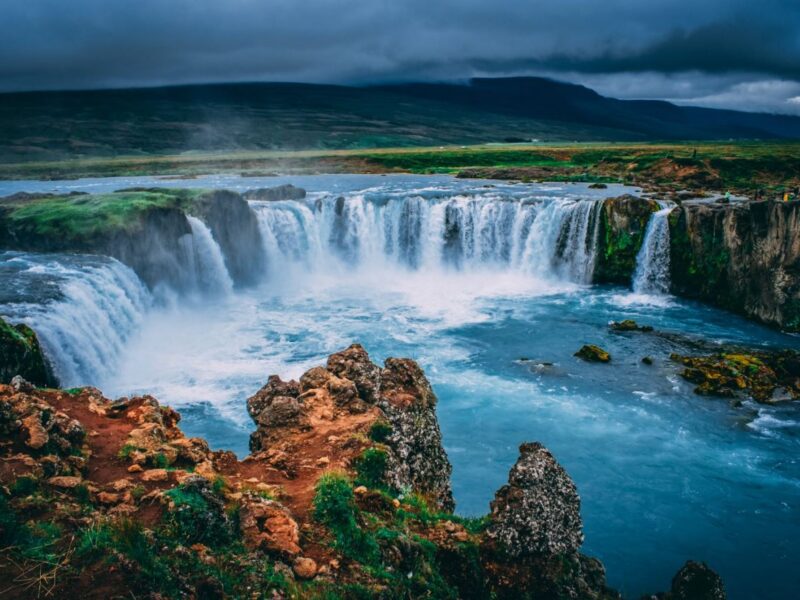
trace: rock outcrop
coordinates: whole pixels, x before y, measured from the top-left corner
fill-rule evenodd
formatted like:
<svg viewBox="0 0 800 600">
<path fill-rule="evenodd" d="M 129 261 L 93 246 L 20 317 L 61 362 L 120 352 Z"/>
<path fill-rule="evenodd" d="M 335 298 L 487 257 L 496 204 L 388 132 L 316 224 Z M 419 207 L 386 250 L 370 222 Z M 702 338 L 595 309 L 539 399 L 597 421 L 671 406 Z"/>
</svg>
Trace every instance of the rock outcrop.
<svg viewBox="0 0 800 600">
<path fill-rule="evenodd" d="M 10 383 L 15 376 L 20 376 L 24 379 L 36 385 L 46 387 L 55 387 L 57 383 L 35 333 L 31 328 L 24 324 L 11 325 L 0 317 L 0 383 Z"/>
<path fill-rule="evenodd" d="M 691 561 L 686 562 L 673 578 L 669 592 L 646 596 L 641 600 L 726 600 L 727 596 L 722 580 L 706 563 Z"/>
<path fill-rule="evenodd" d="M 758 351 L 730 348 L 722 352 L 705 356 L 683 356 L 676 354 L 671 355 L 672 360 L 686 366 L 680 374 L 684 379 L 696 385 L 695 392 L 700 395 L 722 396 L 726 397 L 749 396 L 759 403 L 768 404 L 800 398 L 800 354 L 792 350 L 776 351 Z"/>
<path fill-rule="evenodd" d="M 600 215 L 600 233 L 598 241 L 597 256 L 593 280 L 599 283 L 611 283 L 630 284 L 636 265 L 636 258 L 643 241 L 650 216 L 659 209 L 658 203 L 653 200 L 627 194 L 622 196 L 604 200 Z"/>
<path fill-rule="evenodd" d="M 672 289 L 674 293 L 706 301 L 715 305 L 790 331 L 800 331 L 800 202 L 785 203 L 769 201 L 724 204 L 709 202 L 684 202 L 670 217 Z"/>
<path fill-rule="evenodd" d="M 451 467 L 443 448 L 435 411 L 436 397 L 421 369 L 414 360 L 388 358 L 383 369 L 371 361 L 363 347 L 356 343 L 345 350 L 330 356 L 325 368 L 317 367 L 304 374 L 299 381 L 284 382 L 277 376 L 271 376 L 267 384 L 247 401 L 248 412 L 258 426 L 249 439 L 251 451 L 256 452 L 270 450 L 277 440 L 285 441 L 288 435 L 300 436 L 314 429 L 314 423 L 321 419 L 335 419 L 339 415 L 368 429 L 378 423 L 384 424 L 387 430 L 376 451 L 385 454 L 384 482 L 394 490 L 413 489 L 422 493 L 442 509 L 451 511 L 454 506 L 449 478 Z"/>
<path fill-rule="evenodd" d="M 511 556 L 546 554 L 570 554 L 576 552 L 583 543 L 582 523 L 580 515 L 580 500 L 574 483 L 548 450 L 538 443 L 528 443 L 520 446 L 520 457 L 510 471 L 508 483 L 498 490 L 491 504 L 490 522 L 486 535 Z"/>
<path fill-rule="evenodd" d="M 588 344 L 581 347 L 574 355 L 579 358 L 588 362 L 595 362 L 606 363 L 611 361 L 611 355 L 607 351 L 596 345 Z"/>
<path fill-rule="evenodd" d="M 132 590 L 155 597 L 288 597 L 524 599 L 555 598 L 620 599 L 606 584 L 602 563 L 579 553 L 583 537 L 577 488 L 549 451 L 537 443 L 523 444 L 508 481 L 497 493 L 488 518 L 466 519 L 453 515 L 448 463 L 435 414 L 436 397 L 422 370 L 413 360 L 391 358 L 378 367 L 360 345 L 353 345 L 291 382 L 273 376 L 247 403 L 257 427 L 251 440 L 253 453 L 241 460 L 227 451 L 211 451 L 202 439 L 186 437 L 178 427 L 180 415 L 149 396 L 108 400 L 92 387 L 69 391 L 38 389 L 18 377 L 13 386 L 0 385 L 0 544 L 14 559 L 0 562 L 0 577 L 11 597 L 35 597 L 23 575 L 36 565 L 37 549 L 44 547 L 71 576 L 49 580 L 53 597 L 122 598 Z M 694 566 L 675 579 L 671 597 L 680 598 L 714 581 Z"/>
<path fill-rule="evenodd" d="M 291 200 L 300 200 L 306 197 L 306 189 L 296 187 L 291 184 L 284 184 L 279 186 L 268 188 L 258 188 L 245 191 L 242 195 L 246 200 L 272 201 Z"/>
<path fill-rule="evenodd" d="M 194 201 L 190 211 L 201 217 L 208 226 L 222 251 L 228 272 L 236 285 L 243 286 L 256 284 L 264 272 L 267 264 L 267 259 L 257 218 L 247 202 L 240 194 L 225 190 L 216 190 L 199 195 Z"/>
</svg>

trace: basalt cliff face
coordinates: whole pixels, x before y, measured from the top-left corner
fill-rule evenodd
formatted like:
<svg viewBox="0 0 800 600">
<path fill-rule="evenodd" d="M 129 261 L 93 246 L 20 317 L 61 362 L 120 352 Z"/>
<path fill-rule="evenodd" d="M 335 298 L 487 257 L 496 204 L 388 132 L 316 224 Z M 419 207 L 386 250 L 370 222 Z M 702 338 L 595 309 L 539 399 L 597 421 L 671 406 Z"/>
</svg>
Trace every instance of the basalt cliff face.
<svg viewBox="0 0 800 600">
<path fill-rule="evenodd" d="M 763 201 L 725 204 L 685 202 L 670 215 L 672 290 L 678 294 L 703 300 L 769 324 L 793 331 L 800 331 L 800 203 Z"/>
<path fill-rule="evenodd" d="M 606 584 L 602 564 L 579 553 L 583 537 L 576 486 L 552 455 L 540 444 L 524 444 L 507 482 L 497 493 L 488 517 L 466 520 L 454 515 L 448 463 L 435 414 L 436 397 L 419 366 L 410 359 L 388 359 L 382 368 L 372 362 L 364 349 L 355 344 L 292 382 L 274 377 L 247 402 L 257 428 L 251 439 L 252 454 L 241 460 L 227 451 L 211 451 L 203 439 L 186 437 L 177 426 L 181 415 L 148 396 L 109 400 L 93 387 L 76 390 L 38 389 L 17 377 L 12 385 L 0 385 L 0 578 L 7 598 L 35 598 L 43 589 L 54 598 L 123 598 L 135 594 L 152 598 L 619 598 Z M 695 569 L 680 579 L 693 585 L 714 578 Z"/>
<path fill-rule="evenodd" d="M 598 283 L 615 283 L 627 285 L 631 283 L 631 279 L 636 268 L 636 259 L 643 242 L 648 222 L 652 214 L 660 208 L 654 200 L 627 194 L 616 198 L 608 198 L 603 203 L 600 215 L 600 233 L 598 237 L 597 260 L 594 272 L 594 281 Z"/>
</svg>

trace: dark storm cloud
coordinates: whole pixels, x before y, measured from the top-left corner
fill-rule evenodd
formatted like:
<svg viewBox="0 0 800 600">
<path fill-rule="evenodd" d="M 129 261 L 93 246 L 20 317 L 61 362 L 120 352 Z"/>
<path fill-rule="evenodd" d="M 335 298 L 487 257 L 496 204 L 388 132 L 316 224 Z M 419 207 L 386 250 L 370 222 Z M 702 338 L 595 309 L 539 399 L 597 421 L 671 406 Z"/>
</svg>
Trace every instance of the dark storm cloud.
<svg viewBox="0 0 800 600">
<path fill-rule="evenodd" d="M 759 83 L 770 93 L 767 109 L 798 111 L 800 102 L 790 102 L 794 82 L 800 80 L 800 3 L 796 0 L 604 0 L 393 0 L 4 0 L 0 5 L 0 90 L 150 85 L 212 81 L 267 80 L 364 83 L 378 81 L 463 79 L 477 75 L 542 74 L 596 84 L 603 92 L 627 97 L 652 96 L 630 84 L 632 76 L 664 91 L 658 96 L 681 99 L 723 98 L 722 105 L 736 105 L 736 93 L 725 101 L 723 97 L 743 84 Z"/>
</svg>

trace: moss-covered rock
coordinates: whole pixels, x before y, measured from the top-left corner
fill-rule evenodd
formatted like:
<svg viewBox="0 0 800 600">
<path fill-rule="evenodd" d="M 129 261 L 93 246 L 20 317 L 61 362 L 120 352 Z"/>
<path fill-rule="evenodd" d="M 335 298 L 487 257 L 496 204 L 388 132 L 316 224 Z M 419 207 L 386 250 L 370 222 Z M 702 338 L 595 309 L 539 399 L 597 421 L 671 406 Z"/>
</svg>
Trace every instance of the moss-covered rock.
<svg viewBox="0 0 800 600">
<path fill-rule="evenodd" d="M 611 356 L 608 352 L 596 345 L 589 344 L 581 347 L 574 355 L 575 356 L 589 362 L 598 362 L 605 363 L 610 362 Z"/>
<path fill-rule="evenodd" d="M 767 404 L 783 400 L 800 398 L 800 386 L 797 379 L 800 374 L 800 354 L 789 350 L 777 352 L 749 351 L 731 349 L 717 354 L 691 357 L 672 354 L 670 359 L 687 367 L 680 373 L 683 378 L 696 385 L 695 390 L 696 394 L 729 397 L 734 397 L 738 395 L 748 395 L 758 402 Z"/>
<path fill-rule="evenodd" d="M 725 204 L 710 202 L 686 202 L 670 215 L 671 275 L 673 292 L 706 301 L 718 306 L 791 331 L 800 331 L 800 204 L 765 201 Z"/>
<path fill-rule="evenodd" d="M 600 283 L 611 283 L 630 284 L 636 265 L 636 258 L 643 241 L 647 225 L 652 213 L 659 209 L 658 204 L 652 200 L 627 194 L 623 196 L 605 199 L 600 214 L 600 231 L 594 275 L 594 281 Z"/>
<path fill-rule="evenodd" d="M 12 325 L 0 318 L 0 383 L 9 383 L 14 376 L 18 375 L 36 385 L 46 387 L 55 387 L 57 383 L 53 375 L 34 331 L 25 324 Z"/>
</svg>

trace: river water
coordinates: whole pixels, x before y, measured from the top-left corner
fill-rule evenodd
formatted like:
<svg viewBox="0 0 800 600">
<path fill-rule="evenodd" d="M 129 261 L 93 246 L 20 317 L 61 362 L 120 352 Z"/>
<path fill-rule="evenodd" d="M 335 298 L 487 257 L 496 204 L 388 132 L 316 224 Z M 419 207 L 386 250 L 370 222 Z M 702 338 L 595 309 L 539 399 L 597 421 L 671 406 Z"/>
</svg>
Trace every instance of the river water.
<svg viewBox="0 0 800 600">
<path fill-rule="evenodd" d="M 147 392 L 182 411 L 184 430 L 244 456 L 251 427 L 244 402 L 273 373 L 292 378 L 353 342 L 362 342 L 377 363 L 389 356 L 411 356 L 422 364 L 439 398 L 438 413 L 452 471 L 457 513 L 483 515 L 495 490 L 504 483 L 522 441 L 540 441 L 550 449 L 575 480 L 581 497 L 586 537 L 584 552 L 599 557 L 607 567 L 609 583 L 631 598 L 668 587 L 671 577 L 686 559 L 705 560 L 723 576 L 731 598 L 792 598 L 800 582 L 794 565 L 800 543 L 800 411 L 793 406 L 763 407 L 750 402 L 734 408 L 725 400 L 695 396 L 668 358 L 671 351 L 689 353 L 727 341 L 767 347 L 798 347 L 798 340 L 719 310 L 665 295 L 661 263 L 640 263 L 637 290 L 589 285 L 595 254 L 599 200 L 631 189 L 589 190 L 585 185 L 518 185 L 417 176 L 322 176 L 283 178 L 212 177 L 186 181 L 138 177 L 64 182 L 0 182 L 0 196 L 18 191 L 106 191 L 137 185 L 244 189 L 290 182 L 310 190 L 306 201 L 253 202 L 269 263 L 260 286 L 235 290 L 209 228 L 193 217 L 186 250 L 190 284 L 165 295 L 148 291 L 131 270 L 110 258 L 68 255 L 0 254 L 0 314 L 35 327 L 65 386 L 94 384 L 110 396 Z M 664 220 L 652 223 L 639 261 L 664 261 Z M 610 365 L 587 364 L 572 355 L 584 343 L 597 343 L 613 354 Z M 609 332 L 607 322 L 629 318 L 656 327 L 656 334 Z M 652 367 L 640 363 L 645 355 L 655 359 Z"/>
</svg>

